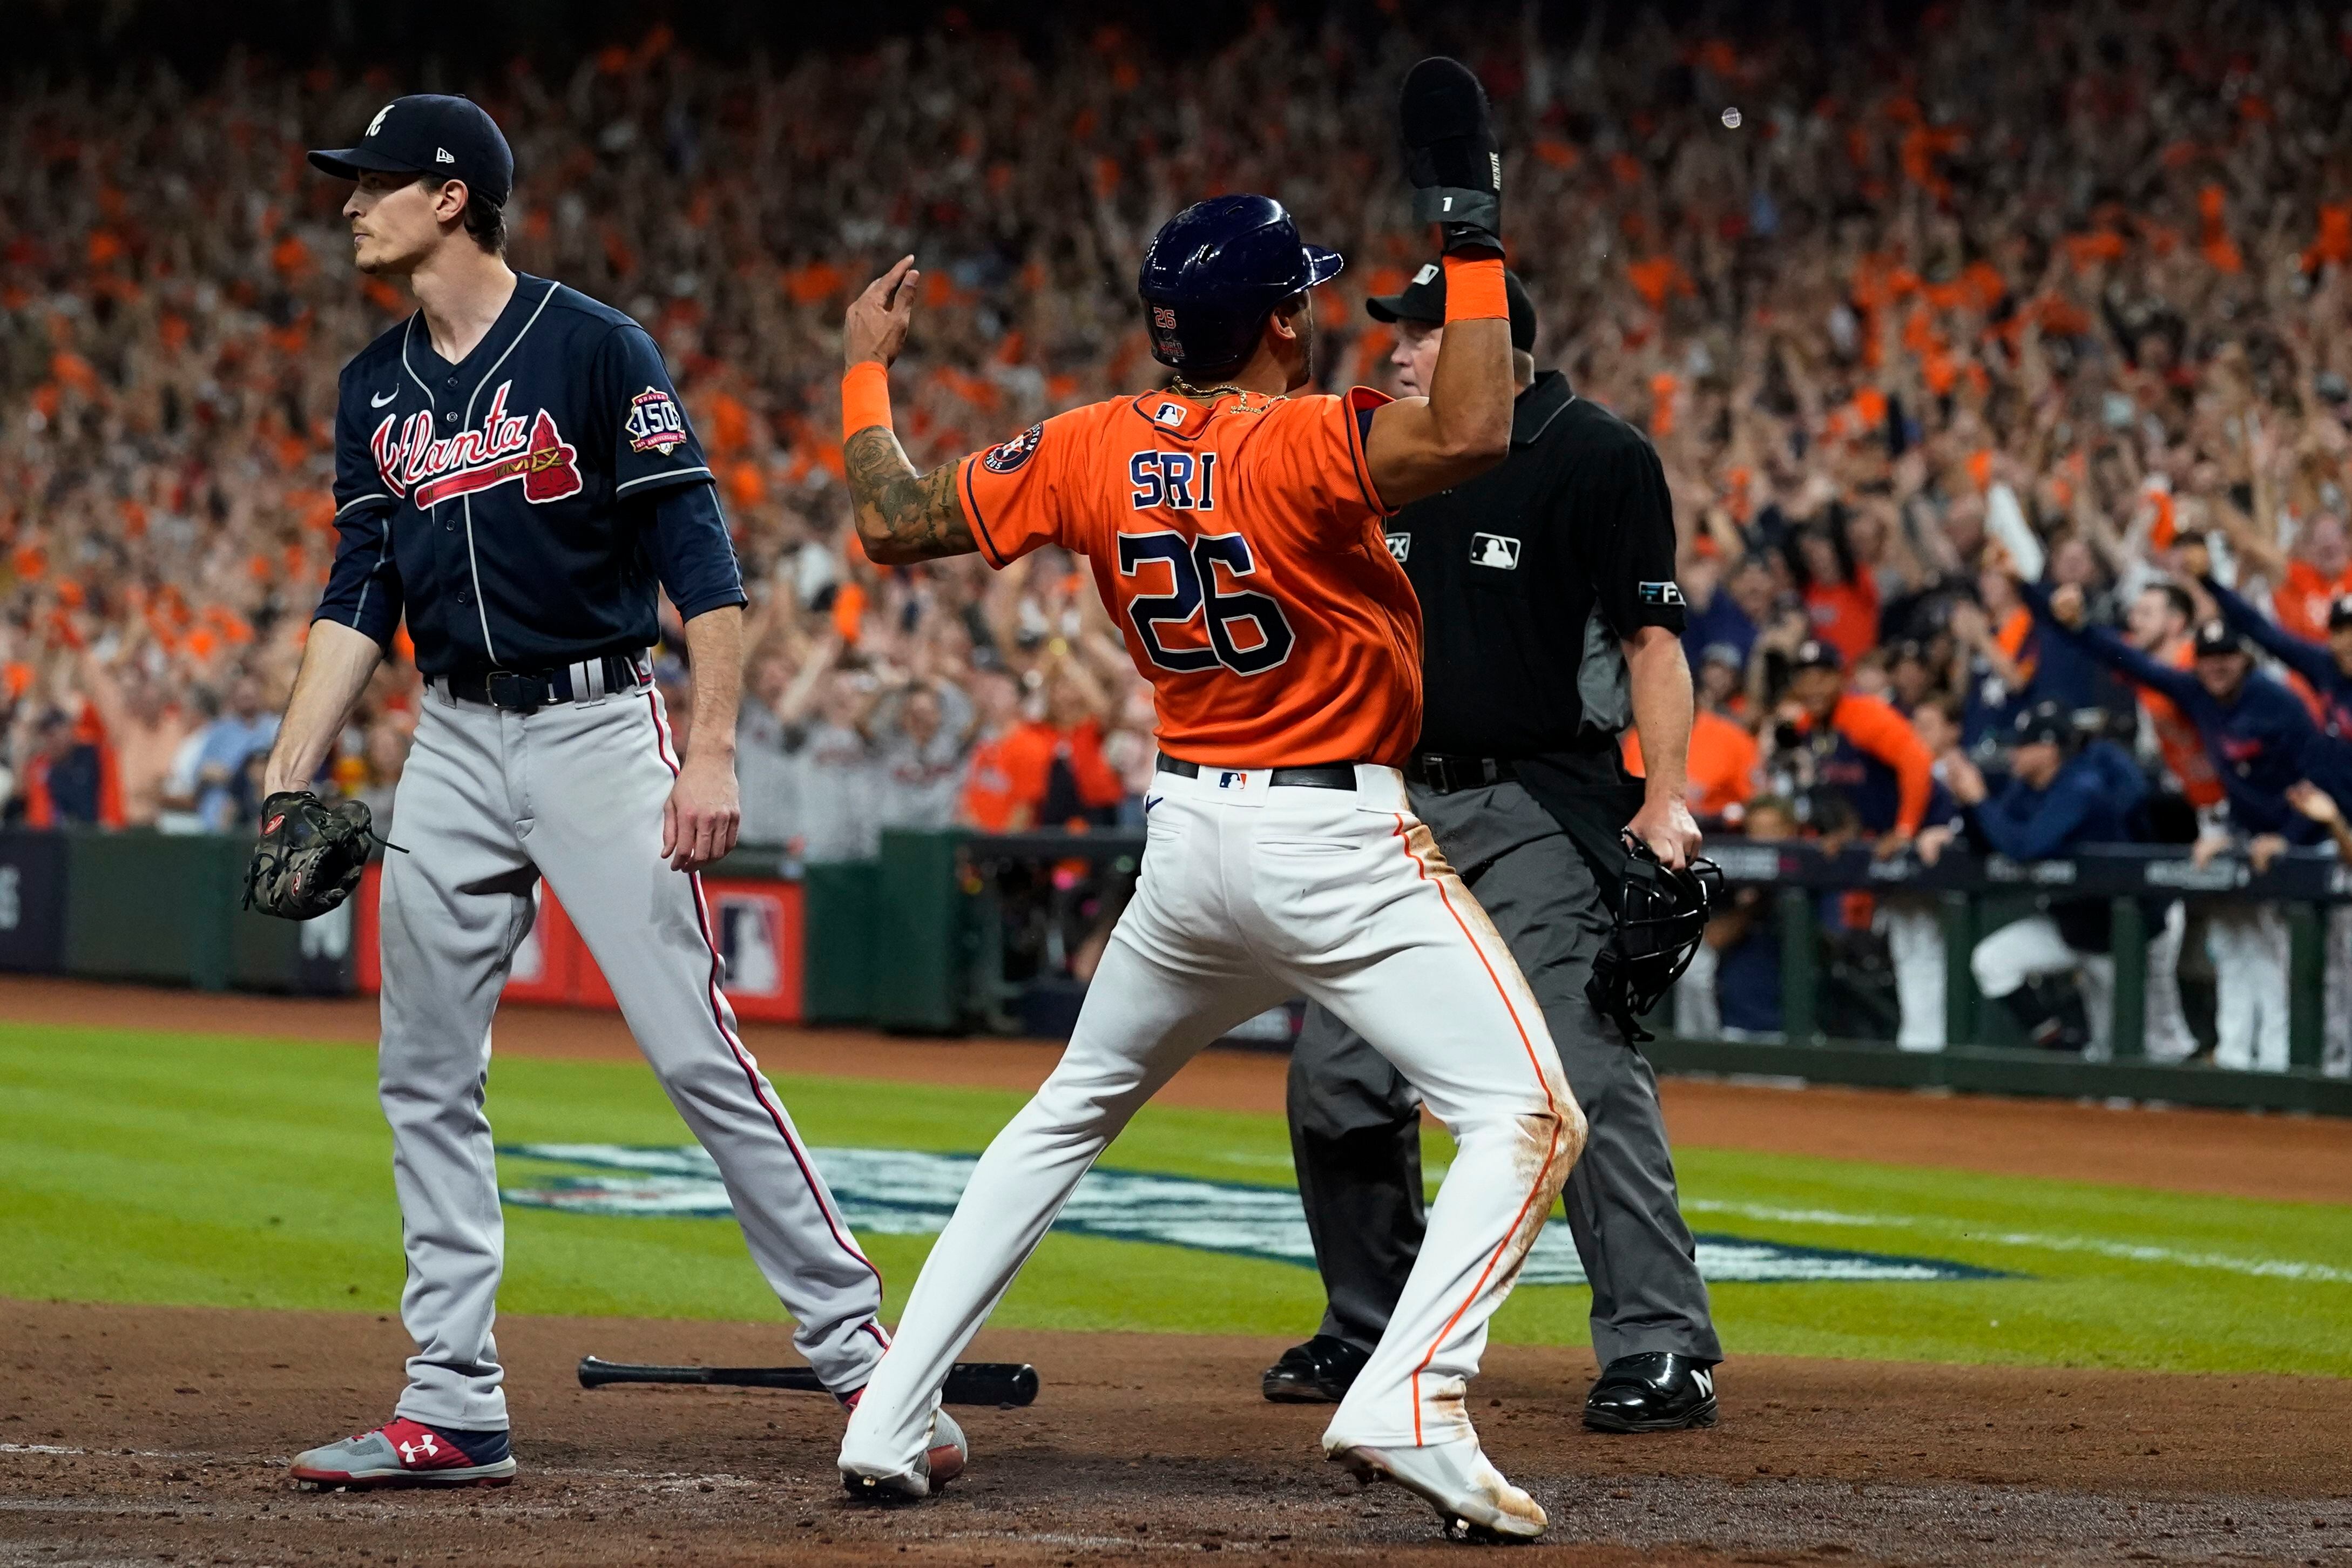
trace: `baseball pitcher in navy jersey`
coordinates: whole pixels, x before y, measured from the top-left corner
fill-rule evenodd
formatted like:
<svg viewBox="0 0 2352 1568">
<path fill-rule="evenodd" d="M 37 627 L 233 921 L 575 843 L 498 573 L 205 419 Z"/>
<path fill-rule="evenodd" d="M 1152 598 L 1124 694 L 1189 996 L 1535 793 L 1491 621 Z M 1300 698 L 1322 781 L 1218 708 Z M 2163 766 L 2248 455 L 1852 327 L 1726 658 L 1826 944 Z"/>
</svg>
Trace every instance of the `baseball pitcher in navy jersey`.
<svg viewBox="0 0 2352 1568">
<path fill-rule="evenodd" d="M 774 1092 L 738 1037 L 698 870 L 733 847 L 740 821 L 733 755 L 745 596 L 709 468 L 652 340 L 633 320 L 559 283 L 512 272 L 501 255 L 512 155 L 489 115 L 464 99 L 415 95 L 387 104 L 355 147 L 310 154 L 316 167 L 356 184 L 346 205 L 359 270 L 405 281 L 420 309 L 362 351 L 341 374 L 336 429 L 339 549 L 267 773 L 270 791 L 307 789 L 404 616 L 427 689 L 394 813 L 401 854 L 388 855 L 381 889 L 381 1100 L 391 1128 L 407 1266 L 402 1316 L 417 1346 L 392 1422 L 299 1457 L 293 1475 L 309 1487 L 502 1483 L 515 1473 L 493 1321 L 503 1229 L 485 1096 L 492 1014 L 543 878 L 580 931 L 672 1102 L 717 1163 L 756 1263 L 797 1322 L 795 1342 L 829 1387 L 846 1399 L 860 1390 L 887 1342 L 877 1321 L 882 1290 Z M 690 745 L 681 759 L 644 656 L 656 637 L 657 586 L 684 618 L 695 679 Z"/>
</svg>

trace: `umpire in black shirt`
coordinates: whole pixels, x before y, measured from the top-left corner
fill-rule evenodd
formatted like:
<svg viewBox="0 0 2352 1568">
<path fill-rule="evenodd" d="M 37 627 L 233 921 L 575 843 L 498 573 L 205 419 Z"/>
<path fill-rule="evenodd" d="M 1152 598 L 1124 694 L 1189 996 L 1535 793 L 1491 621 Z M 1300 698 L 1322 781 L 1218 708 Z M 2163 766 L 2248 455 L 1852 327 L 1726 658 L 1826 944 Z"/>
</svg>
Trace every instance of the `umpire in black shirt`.
<svg viewBox="0 0 2352 1568">
<path fill-rule="evenodd" d="M 1475 481 L 1406 507 L 1387 523 L 1387 543 L 1413 583 L 1424 616 L 1424 728 L 1407 773 L 1413 807 L 1503 935 L 1537 995 L 1591 1131 L 1564 1195 L 1570 1231 L 1592 1289 L 1591 1335 L 1603 1372 L 1586 1400 L 1586 1425 L 1609 1431 L 1653 1431 L 1713 1424 L 1713 1367 L 1722 1357 L 1677 1194 L 1654 1074 L 1645 1059 L 1586 1000 L 1586 982 L 1613 920 L 1570 825 L 1600 854 L 1626 826 L 1674 867 L 1696 851 L 1700 836 L 1684 803 L 1685 765 L 1693 711 L 1669 491 L 1656 454 L 1642 433 L 1573 392 L 1559 371 L 1534 371 L 1535 313 L 1517 278 L 1507 279 L 1518 387 L 1510 457 Z M 1417 1097 L 1397 1071 L 1328 1011 L 1311 1008 L 1291 1064 L 1287 1098 L 1296 1170 L 1329 1303 L 1319 1332 L 1267 1369 L 1264 1393 L 1277 1402 L 1338 1399 L 1381 1335 L 1425 1232 Z M 1398 295 L 1370 300 L 1369 311 L 1401 332 L 1392 362 L 1402 395 L 1426 392 L 1443 334 L 1444 279 L 1432 264 Z M 1642 740 L 1647 784 L 1630 784 L 1619 760 L 1619 735 L 1630 721 Z"/>
</svg>

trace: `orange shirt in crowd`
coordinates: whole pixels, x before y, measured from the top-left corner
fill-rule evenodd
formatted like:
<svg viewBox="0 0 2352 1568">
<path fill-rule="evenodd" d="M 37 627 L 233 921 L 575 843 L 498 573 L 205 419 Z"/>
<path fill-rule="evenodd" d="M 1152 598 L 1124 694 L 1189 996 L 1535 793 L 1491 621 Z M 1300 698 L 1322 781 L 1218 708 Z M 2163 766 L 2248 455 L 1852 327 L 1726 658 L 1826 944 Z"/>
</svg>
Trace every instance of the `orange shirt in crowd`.
<svg viewBox="0 0 2352 1568">
<path fill-rule="evenodd" d="M 2138 698 L 2150 721 L 2164 762 L 2181 784 L 2185 799 L 2200 811 L 2220 803 L 2225 793 L 2199 730 L 2170 700 L 2147 687 L 2137 687 Z M 2185 637 L 2168 653 L 2162 656 L 2162 661 L 2184 669 L 2193 664 L 2193 646 Z"/>
<path fill-rule="evenodd" d="M 1757 741 L 1743 726 L 1710 710 L 1699 710 L 1695 715 L 1687 758 L 1687 805 L 1695 817 L 1718 817 L 1732 805 L 1745 805 L 1754 793 L 1754 771 L 1760 753 Z M 1637 731 L 1629 726 L 1621 739 L 1626 771 L 1637 777 L 1646 776 Z"/>
<path fill-rule="evenodd" d="M 956 479 L 978 543 L 994 567 L 1051 542 L 1087 556 L 1136 668 L 1153 686 L 1160 745 L 1171 756 L 1202 764 L 1244 768 L 1353 762 L 1402 764 L 1421 725 L 1421 613 L 1412 585 L 1384 543 L 1381 505 L 1366 466 L 1360 417 L 1388 399 L 1360 387 L 1344 395 L 1225 396 L 1206 406 L 1170 394 L 1150 393 L 1071 409 L 961 464 Z"/>
<path fill-rule="evenodd" d="M 1819 769 L 1822 779 L 1846 791 L 1866 827 L 1882 832 L 1885 822 L 1906 836 L 1916 834 L 1924 819 L 1933 787 L 1933 755 L 1901 713 L 1881 699 L 1848 692 L 1841 697 L 1830 716 L 1828 727 L 1843 744 Z M 1810 714 L 1799 721 L 1801 730 L 1812 729 Z"/>
<path fill-rule="evenodd" d="M 1881 601 L 1875 582 L 1868 570 L 1859 570 L 1851 582 L 1812 584 L 1805 590 L 1804 598 L 1814 637 L 1840 649 L 1849 668 L 1876 645 Z"/>
<path fill-rule="evenodd" d="M 985 832 L 1001 833 L 1034 826 L 1034 820 L 1024 814 L 1023 803 L 1017 798 L 1005 758 L 1010 734 L 993 735 L 977 745 L 970 761 L 961 801 L 962 821 Z"/>
<path fill-rule="evenodd" d="M 1054 766 L 1057 759 L 1069 768 L 1081 805 L 1097 809 L 1117 806 L 1126 793 L 1120 777 L 1104 755 L 1102 725 L 1090 718 L 1066 732 L 1043 721 L 1027 721 L 1009 732 L 999 744 L 998 763 L 1017 815 L 1024 815 L 1032 825 L 1046 826 L 1063 826 L 1039 820 L 1051 791 Z"/>
<path fill-rule="evenodd" d="M 2333 580 L 2324 575 L 2311 563 L 2298 558 L 2289 561 L 2282 585 L 2273 593 L 2273 605 L 2280 626 L 2290 634 L 2314 641 L 2326 641 L 2328 608 L 2335 596 L 2352 591 L 2352 566 Z"/>
</svg>

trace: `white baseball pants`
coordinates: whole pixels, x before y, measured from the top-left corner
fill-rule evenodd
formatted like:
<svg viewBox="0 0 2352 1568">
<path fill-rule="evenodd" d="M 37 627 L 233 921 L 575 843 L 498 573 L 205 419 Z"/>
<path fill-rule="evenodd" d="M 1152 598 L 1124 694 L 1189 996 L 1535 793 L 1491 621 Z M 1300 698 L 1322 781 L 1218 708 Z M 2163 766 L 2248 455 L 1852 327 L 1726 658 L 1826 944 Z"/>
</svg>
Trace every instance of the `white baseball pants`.
<svg viewBox="0 0 2352 1568">
<path fill-rule="evenodd" d="M 2167 906 L 2162 926 L 2147 943 L 2144 1013 L 2144 1055 L 2152 1061 L 2175 1063 L 2185 1061 L 2195 1055 L 2200 1046 L 2187 1021 L 2178 974 L 2187 921 L 2184 905 L 2177 900 Z"/>
<path fill-rule="evenodd" d="M 2037 913 L 2003 927 L 1980 940 L 1970 954 L 1971 969 L 1979 992 L 1989 999 L 2006 998 L 2032 980 L 2072 970 L 2078 971 L 2092 1038 L 2084 1054 L 2088 1060 L 2107 1060 L 2111 1054 L 2116 965 L 2112 955 L 2074 949 L 2062 936 L 2053 917 Z"/>
<path fill-rule="evenodd" d="M 1947 1046 L 1947 950 L 1939 907 L 1933 895 L 1891 894 L 1879 898 L 1874 925 L 1887 942 L 1898 1003 L 1897 1047 L 1907 1051 L 1937 1052 Z"/>
<path fill-rule="evenodd" d="M 1265 771 L 1156 774 L 1148 805 L 1148 845 L 1135 897 L 1118 921 L 1060 1065 L 986 1151 L 917 1281 L 899 1327 L 847 1426 L 841 1463 L 877 1474 L 910 1470 L 927 1445 L 940 1384 L 1087 1171 L 1137 1110 L 1193 1054 L 1241 1020 L 1300 992 L 1328 1008 L 1397 1066 L 1454 1138 L 1458 1151 L 1430 1210 L 1427 1237 L 1382 1341 L 1323 1435 L 1326 1447 L 1426 1446 L 1475 1440 L 1463 1395 L 1482 1355 L 1489 1319 L 1507 1294 L 1581 1148 L 1584 1128 L 1535 998 L 1502 941 L 1413 814 L 1396 770 L 1359 764 L 1355 791 L 1270 785 Z"/>
<path fill-rule="evenodd" d="M 2207 914 L 2207 950 L 2216 970 L 2216 1066 L 2239 1070 L 2284 1071 L 2289 1060 L 2288 1015 L 2290 938 L 2285 919 L 2276 904 L 2218 903 Z"/>
<path fill-rule="evenodd" d="M 658 694 L 650 686 L 523 715 L 428 693 L 395 803 L 394 835 L 407 853 L 387 855 L 382 887 L 381 1100 L 391 1128 L 408 1268 L 402 1316 L 418 1348 L 396 1413 L 432 1426 L 495 1430 L 509 1424 L 492 1327 L 504 1240 L 491 1130 L 484 1110 L 492 1018 L 513 952 L 532 926 L 534 882 L 547 879 L 612 986 L 625 1019 L 674 1106 L 717 1163 L 755 1262 L 797 1322 L 795 1343 L 830 1388 L 857 1388 L 887 1342 L 877 1323 L 881 1289 L 772 1087 L 737 1036 L 698 878 L 672 871 L 659 852 L 663 813 L 677 765 Z"/>
<path fill-rule="evenodd" d="M 2322 1073 L 2337 1078 L 2352 1077 L 2352 907 L 2338 905 L 2328 909 L 2324 971 L 2325 1024 L 2323 1031 Z"/>
</svg>

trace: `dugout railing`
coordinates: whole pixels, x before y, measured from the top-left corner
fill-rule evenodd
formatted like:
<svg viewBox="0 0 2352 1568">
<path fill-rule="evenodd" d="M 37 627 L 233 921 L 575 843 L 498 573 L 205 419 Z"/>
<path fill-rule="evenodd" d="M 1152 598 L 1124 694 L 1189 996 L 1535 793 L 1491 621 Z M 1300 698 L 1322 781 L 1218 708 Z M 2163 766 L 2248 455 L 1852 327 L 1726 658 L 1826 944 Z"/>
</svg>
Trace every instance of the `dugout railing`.
<svg viewBox="0 0 2352 1568">
<path fill-rule="evenodd" d="M 1688 1038 L 1669 1033 L 1670 1003 L 1649 1020 L 1663 1037 L 1642 1048 L 1663 1069 L 1878 1086 L 2106 1098 L 2352 1116 L 2352 1081 L 2323 1072 L 2328 911 L 2352 900 L 2352 869 L 2324 851 L 2290 851 L 2260 874 L 2234 855 L 2199 867 L 2176 847 L 2090 847 L 2069 858 L 2024 864 L 1949 851 L 1932 867 L 1907 854 L 1880 860 L 1864 848 L 1717 838 L 1707 847 L 1732 884 L 1769 897 L 1777 932 L 1782 1026 L 1774 1037 Z M 1144 851 L 1139 830 L 1002 834 L 888 830 L 874 860 L 801 868 L 779 849 L 746 847 L 705 879 L 738 1009 L 746 1017 L 944 1035 L 1065 1032 L 1084 989 L 1072 972 L 1114 913 Z M 297 926 L 239 910 L 237 895 L 251 841 L 244 837 L 0 830 L 0 970 L 188 985 L 328 994 L 373 989 L 373 879 L 339 916 Z M 2149 1061 L 2143 1052 L 2147 908 L 2177 898 L 2196 905 L 2255 900 L 2282 907 L 2289 928 L 2290 1066 L 2281 1073 Z M 2116 979 L 2112 1060 L 2025 1049 L 2000 1009 L 1978 995 L 1969 961 L 1977 940 L 2054 899 L 2106 899 L 2112 905 Z M 1837 947 L 1824 939 L 1823 903 L 1843 892 L 1934 900 L 1946 937 L 1948 1048 L 1920 1053 L 1834 1033 Z M 507 990 L 512 1001 L 608 1007 L 612 999 L 559 906 L 549 897 Z"/>
<path fill-rule="evenodd" d="M 1716 838 L 1706 848 L 1733 887 L 1760 889 L 1773 900 L 1781 984 L 1781 1027 L 1775 1037 L 1690 1038 L 1668 1031 L 1672 1003 L 1662 1004 L 1649 1023 L 1662 1037 L 1642 1048 L 1661 1069 L 1889 1087 L 2134 1100 L 2219 1107 L 2352 1115 L 2352 1081 L 2323 1073 L 2326 944 L 2329 909 L 2352 900 L 2352 868 L 2323 850 L 2291 850 L 2258 874 L 2243 858 L 2224 854 L 2201 866 L 2175 846 L 2085 846 L 2071 857 L 2027 863 L 1949 850 L 1930 866 L 1908 852 L 1882 859 L 1862 846 L 1828 853 L 1811 843 Z M 2284 1072 L 2229 1071 L 2208 1064 L 2153 1062 L 2144 1055 L 2147 906 L 2174 900 L 2273 902 L 2284 910 L 2289 931 L 2290 1065 Z M 2116 984 L 2111 1058 L 2105 1061 L 2030 1048 L 1977 989 L 1969 960 L 1978 940 L 2058 899 L 2104 899 L 2110 902 Z M 1934 899 L 1945 934 L 1947 1047 L 1934 1052 L 1900 1051 L 1889 1040 L 1835 1037 L 1822 1026 L 1832 951 L 1824 940 L 1823 899 L 1840 893 Z M 1144 844 L 1139 832 L 1045 832 L 967 837 L 961 853 L 968 868 L 1080 861 L 1111 871 L 1136 863 Z M 980 974 L 976 993 L 985 998 L 991 982 Z"/>
</svg>

